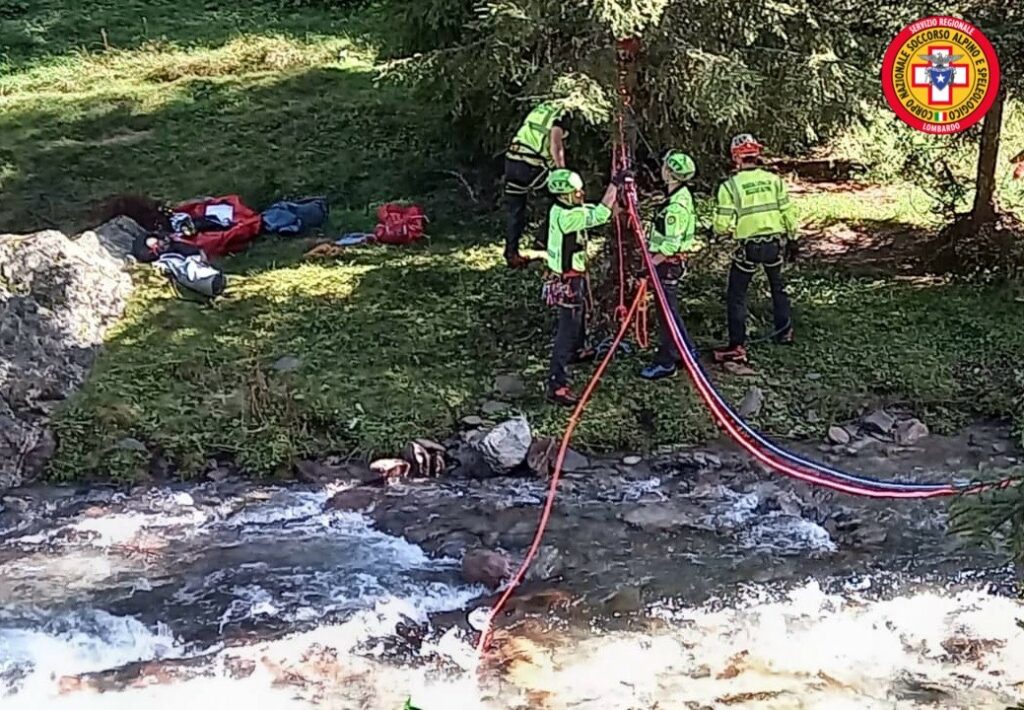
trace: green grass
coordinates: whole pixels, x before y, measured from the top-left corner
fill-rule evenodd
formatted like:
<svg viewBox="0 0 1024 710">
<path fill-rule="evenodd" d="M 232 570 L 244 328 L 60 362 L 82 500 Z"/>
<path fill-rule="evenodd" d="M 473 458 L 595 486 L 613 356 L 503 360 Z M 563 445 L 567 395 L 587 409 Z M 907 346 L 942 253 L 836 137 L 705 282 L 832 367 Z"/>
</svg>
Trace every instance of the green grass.
<svg viewBox="0 0 1024 710">
<path fill-rule="evenodd" d="M 128 479 L 145 470 L 148 457 L 116 447 L 123 437 L 135 437 L 179 464 L 183 475 L 197 474 L 210 456 L 230 455 L 256 476 L 286 472 L 295 457 L 328 453 L 387 454 L 415 436 L 444 436 L 488 398 L 495 374 L 520 373 L 529 387 L 517 405 L 543 433 L 561 432 L 567 416 L 541 400 L 552 315 L 540 304 L 538 274 L 507 272 L 500 257 L 501 210 L 469 200 L 442 170 L 453 167 L 440 146 L 446 129 L 435 106 L 418 101 L 400 88 L 376 84 L 371 16 L 282 8 L 280 2 L 249 3 L 244 11 L 205 3 L 48 1 L 0 19 L 7 69 L 0 83 L 0 230 L 24 231 L 54 225 L 71 231 L 85 226 L 91 209 L 111 194 L 134 190 L 170 200 L 237 191 L 256 208 L 284 195 L 327 194 L 334 205 L 329 234 L 370 227 L 373 204 L 402 197 L 421 200 L 433 218 L 429 243 L 405 249 L 364 248 L 335 263 L 305 261 L 306 241 L 261 238 L 249 253 L 224 261 L 230 280 L 228 295 L 212 309 L 181 302 L 144 266 L 136 270 L 137 294 L 82 391 L 56 415 L 60 447 L 50 473 L 64 480 L 92 474 Z M 750 379 L 721 378 L 722 387 L 735 402 L 754 384 L 768 396 L 757 425 L 778 436 L 818 436 L 831 419 L 842 419 L 879 400 L 915 406 L 938 429 L 974 416 L 1019 416 L 1024 326 L 1015 303 L 1002 291 L 951 284 L 862 277 L 809 265 L 791 273 L 800 343 L 790 350 L 758 345 L 753 354 L 759 375 Z M 715 430 L 682 380 L 646 386 L 636 378 L 642 357 L 615 363 L 577 433 L 584 449 L 633 449 L 706 440 Z M 912 191 L 892 190 L 882 199 L 864 194 L 810 194 L 798 199 L 805 218 L 817 225 L 886 221 L 926 227 L 930 218 Z M 684 286 L 685 319 L 702 346 L 713 345 L 724 335 L 724 264 L 720 258 L 696 269 Z M 769 329 L 768 303 L 761 284 L 752 293 L 752 331 Z M 284 355 L 301 359 L 298 371 L 277 374 L 271 366 Z"/>
</svg>

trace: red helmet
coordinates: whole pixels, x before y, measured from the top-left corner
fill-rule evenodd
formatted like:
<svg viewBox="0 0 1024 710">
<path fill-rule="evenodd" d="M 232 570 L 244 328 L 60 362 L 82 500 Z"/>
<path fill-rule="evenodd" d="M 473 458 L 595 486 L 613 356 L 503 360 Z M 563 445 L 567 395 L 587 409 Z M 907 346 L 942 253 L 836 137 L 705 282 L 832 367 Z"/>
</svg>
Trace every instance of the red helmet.
<svg viewBox="0 0 1024 710">
<path fill-rule="evenodd" d="M 763 146 L 750 134 L 745 133 L 735 136 L 731 142 L 731 155 L 734 160 L 738 160 L 744 158 L 751 158 L 760 156 Z"/>
</svg>

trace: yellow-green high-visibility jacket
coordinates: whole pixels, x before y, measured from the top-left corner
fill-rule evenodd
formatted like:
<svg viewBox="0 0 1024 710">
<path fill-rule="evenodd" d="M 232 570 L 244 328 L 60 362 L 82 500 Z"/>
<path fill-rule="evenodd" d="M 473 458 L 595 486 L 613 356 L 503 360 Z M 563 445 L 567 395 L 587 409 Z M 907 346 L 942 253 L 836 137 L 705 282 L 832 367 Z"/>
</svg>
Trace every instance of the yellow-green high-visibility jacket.
<svg viewBox="0 0 1024 710">
<path fill-rule="evenodd" d="M 652 226 L 649 246 L 650 252 L 672 257 L 682 254 L 699 251 L 704 245 L 695 237 L 696 219 L 692 196 L 687 187 L 679 185 L 669 196 L 668 202 L 659 213 Z"/>
<path fill-rule="evenodd" d="M 732 232 L 737 240 L 754 240 L 774 235 L 784 235 L 791 240 L 797 237 L 798 224 L 794 207 L 791 202 L 784 181 L 778 176 L 759 167 L 737 172 L 719 187 L 717 198 L 717 210 L 713 225 L 714 232 L 719 235 Z"/>
<path fill-rule="evenodd" d="M 547 245 L 547 265 L 554 273 L 565 274 L 572 272 L 583 273 L 586 269 L 585 233 L 588 229 L 605 224 L 611 220 L 612 211 L 603 204 L 588 204 L 577 206 L 567 206 L 556 201 L 552 206 L 549 213 L 549 227 Z"/>
<path fill-rule="evenodd" d="M 565 111 L 550 103 L 542 103 L 529 114 L 515 136 L 506 153 L 508 157 L 536 166 L 546 168 L 555 167 L 551 149 L 550 133 L 553 127 L 560 124 Z"/>
</svg>

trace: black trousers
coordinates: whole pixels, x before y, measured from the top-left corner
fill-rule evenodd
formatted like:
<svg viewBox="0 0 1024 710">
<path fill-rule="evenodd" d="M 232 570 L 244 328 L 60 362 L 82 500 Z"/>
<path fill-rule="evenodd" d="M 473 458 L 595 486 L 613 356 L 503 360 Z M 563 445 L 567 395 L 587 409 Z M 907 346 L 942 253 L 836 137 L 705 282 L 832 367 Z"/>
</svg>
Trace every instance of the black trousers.
<svg viewBox="0 0 1024 710">
<path fill-rule="evenodd" d="M 507 211 L 507 227 L 504 254 L 507 257 L 518 255 L 520 250 L 520 242 L 528 220 L 528 203 L 531 193 L 543 185 L 548 171 L 544 168 L 506 157 L 505 164 L 505 199 Z M 546 244 L 546 228 L 538 241 Z M 547 215 L 543 224 L 547 223 Z"/>
<path fill-rule="evenodd" d="M 685 264 L 680 261 L 666 261 L 657 265 L 657 275 L 664 291 L 669 307 L 671 317 L 679 321 L 681 317 L 679 311 L 678 294 L 680 281 L 685 273 Z M 680 361 L 681 357 L 671 336 L 668 324 L 665 319 L 660 308 L 656 308 L 660 329 L 660 344 L 654 360 L 655 364 L 667 366 L 671 366 Z"/>
<path fill-rule="evenodd" d="M 747 297 L 749 286 L 758 266 L 762 266 L 766 274 L 771 291 L 775 329 L 780 333 L 791 326 L 791 305 L 785 290 L 782 273 L 783 261 L 783 250 L 781 238 L 776 238 L 769 241 L 747 242 L 740 244 L 734 253 L 729 275 L 727 294 L 727 315 L 730 347 L 746 344 Z"/>
<path fill-rule="evenodd" d="M 571 295 L 555 307 L 557 312 L 557 323 L 549 370 L 549 385 L 552 389 L 568 385 L 569 381 L 568 366 L 570 362 L 585 346 L 587 309 L 585 291 L 585 280 L 581 275 L 564 279 L 571 289 Z"/>
</svg>

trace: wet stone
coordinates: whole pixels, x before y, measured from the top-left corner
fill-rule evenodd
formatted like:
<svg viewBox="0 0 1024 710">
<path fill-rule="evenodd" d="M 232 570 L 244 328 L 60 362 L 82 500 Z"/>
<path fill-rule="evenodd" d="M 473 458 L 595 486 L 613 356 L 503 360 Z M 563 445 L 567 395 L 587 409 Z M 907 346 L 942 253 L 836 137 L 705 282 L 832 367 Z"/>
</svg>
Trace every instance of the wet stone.
<svg viewBox="0 0 1024 710">
<path fill-rule="evenodd" d="M 510 563 L 506 556 L 498 552 L 481 548 L 467 551 L 462 559 L 462 577 L 468 584 L 482 584 L 491 589 L 497 589 L 503 581 L 510 576 Z"/>
<path fill-rule="evenodd" d="M 623 587 L 601 600 L 601 602 L 606 612 L 612 614 L 632 614 L 643 610 L 642 594 L 640 588 L 636 587 Z"/>
<path fill-rule="evenodd" d="M 376 489 L 354 488 L 337 493 L 326 502 L 325 509 L 329 510 L 344 511 L 358 511 L 370 508 L 377 500 L 378 492 Z"/>
<path fill-rule="evenodd" d="M 571 448 L 567 450 L 565 458 L 563 462 L 563 471 L 570 473 L 577 473 L 589 467 L 591 461 Z"/>
</svg>

